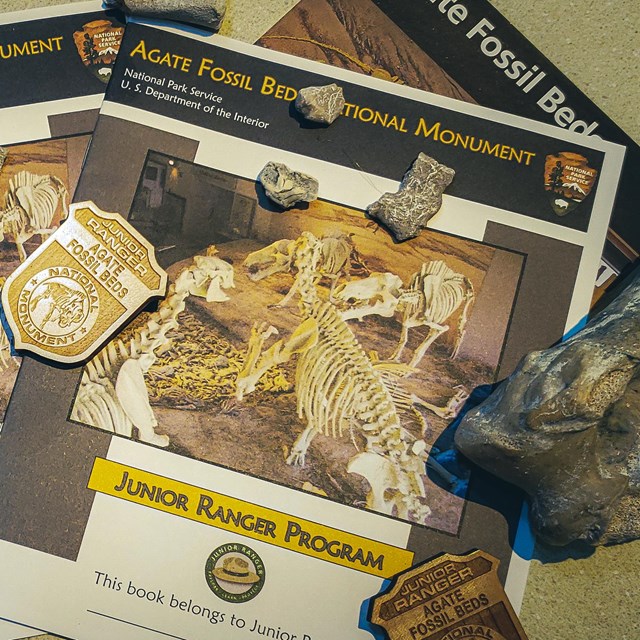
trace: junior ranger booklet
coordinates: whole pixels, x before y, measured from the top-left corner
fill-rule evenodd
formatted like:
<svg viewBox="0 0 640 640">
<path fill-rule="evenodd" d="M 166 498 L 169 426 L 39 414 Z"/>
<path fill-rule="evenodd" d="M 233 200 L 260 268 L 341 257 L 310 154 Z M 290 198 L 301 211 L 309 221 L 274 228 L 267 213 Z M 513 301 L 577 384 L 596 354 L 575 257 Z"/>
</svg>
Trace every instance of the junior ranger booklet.
<svg viewBox="0 0 640 640">
<path fill-rule="evenodd" d="M 123 18 L 118 13 L 102 11 L 100 2 L 82 2 L 0 15 L 0 84 L 3 88 L 0 98 L 0 284 L 65 219 L 80 172 L 83 160 L 124 30 Z M 21 360 L 12 354 L 6 332 L 0 326 L 0 428 Z"/>
<path fill-rule="evenodd" d="M 507 486 L 465 467 L 452 453 L 452 430 L 471 390 L 507 376 L 525 353 L 554 342 L 586 316 L 623 161 L 624 148 L 532 121 L 232 41 L 156 24 L 129 23 L 76 193 L 76 201 L 123 214 L 152 244 L 172 283 L 167 296 L 82 369 L 62 369 L 25 357 L 0 437 L 1 494 L 0 559 L 7 575 L 0 584 L 0 617 L 75 638 L 275 637 L 284 640 L 385 637 L 369 619 L 371 600 L 400 572 L 442 552 L 463 554 L 478 548 L 500 559 L 499 576 L 514 602 L 521 596 L 526 570 L 518 555 L 519 495 Z M 418 237 L 399 243 L 364 212 L 369 204 L 392 191 L 421 152 L 456 172 L 440 211 Z M 268 201 L 256 177 L 269 162 L 283 163 L 320 181 L 318 200 L 285 211 Z M 289 104 L 300 88 L 335 83 L 344 88 L 344 113 L 331 127 L 313 127 L 298 118 Z M 121 240 L 104 227 L 77 256 L 89 276 L 116 260 Z M 570 208 L 560 205 L 570 197 L 557 179 L 566 172 L 585 193 Z M 436 337 L 427 330 L 443 296 L 453 301 Z M 404 314 L 408 298 L 421 301 L 419 315 Z M 366 393 L 374 387 L 386 398 L 384 407 Z M 389 429 L 380 429 L 381 409 L 390 417 Z M 463 608 L 482 608 L 482 601 L 467 601 Z M 123 417 L 132 402 L 141 412 Z"/>
</svg>

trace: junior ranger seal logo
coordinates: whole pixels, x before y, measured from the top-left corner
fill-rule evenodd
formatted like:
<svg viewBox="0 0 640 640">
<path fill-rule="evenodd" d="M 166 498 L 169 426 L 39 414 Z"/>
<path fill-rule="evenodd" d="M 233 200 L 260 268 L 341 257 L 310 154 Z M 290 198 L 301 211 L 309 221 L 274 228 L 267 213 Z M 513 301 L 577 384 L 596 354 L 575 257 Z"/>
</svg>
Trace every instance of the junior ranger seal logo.
<svg viewBox="0 0 640 640">
<path fill-rule="evenodd" d="M 19 320 L 24 329 L 35 342 L 46 345 L 52 342 L 61 344 L 74 342 L 77 334 L 84 335 L 94 326 L 99 312 L 99 295 L 91 278 L 73 268 L 65 267 L 51 267 L 36 274 L 23 288 L 19 297 L 21 301 L 18 305 L 18 314 Z"/>
<path fill-rule="evenodd" d="M 214 550 L 207 559 L 205 570 L 205 577 L 208 585 L 215 595 L 228 602 L 241 603 L 251 600 L 261 591 L 265 581 L 265 568 L 262 560 L 255 551 L 243 544 L 235 543 L 230 543 L 221 546 Z"/>
</svg>

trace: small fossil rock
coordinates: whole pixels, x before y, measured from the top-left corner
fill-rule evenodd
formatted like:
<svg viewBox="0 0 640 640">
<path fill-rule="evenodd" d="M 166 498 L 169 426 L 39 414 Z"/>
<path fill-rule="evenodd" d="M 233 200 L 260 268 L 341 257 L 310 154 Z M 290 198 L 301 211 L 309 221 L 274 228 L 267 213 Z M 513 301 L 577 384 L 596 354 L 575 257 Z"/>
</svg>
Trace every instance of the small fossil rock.
<svg viewBox="0 0 640 640">
<path fill-rule="evenodd" d="M 312 86 L 301 89 L 295 101 L 295 108 L 308 120 L 319 123 L 330 124 L 334 122 L 341 113 L 345 105 L 345 101 L 342 88 L 334 83 L 326 86 Z"/>
<path fill-rule="evenodd" d="M 258 177 L 269 199 L 286 209 L 291 207 L 299 202 L 310 202 L 317 199 L 319 185 L 317 180 L 309 175 L 294 171 L 281 163 L 269 162 L 263 168 Z"/>
<path fill-rule="evenodd" d="M 464 417 L 456 432 L 455 442 L 460 451 L 480 466 L 521 487 L 530 496 L 532 524 L 537 535 L 549 544 L 565 544 L 579 539 L 593 545 L 624 542 L 640 537 L 640 275 L 639 271 L 628 288 L 583 330 L 562 344 L 527 356 L 512 375 L 483 403 Z"/>
<path fill-rule="evenodd" d="M 410 169 L 405 175 L 399 189 L 396 193 L 386 193 L 378 200 L 367 207 L 367 214 L 383 223 L 392 232 L 397 241 L 402 241 L 417 236 L 422 228 L 426 227 L 427 223 L 439 210 L 442 204 L 442 195 L 444 190 L 452 181 L 455 175 L 454 170 L 439 163 L 424 153 L 420 153 Z"/>
<path fill-rule="evenodd" d="M 227 6 L 227 0 L 104 0 L 107 8 L 119 9 L 130 15 L 179 21 L 205 27 L 212 30 L 218 30 L 224 17 Z"/>
<path fill-rule="evenodd" d="M 0 171 L 1 171 L 6 160 L 8 153 L 7 149 L 4 148 L 0 146 Z"/>
</svg>

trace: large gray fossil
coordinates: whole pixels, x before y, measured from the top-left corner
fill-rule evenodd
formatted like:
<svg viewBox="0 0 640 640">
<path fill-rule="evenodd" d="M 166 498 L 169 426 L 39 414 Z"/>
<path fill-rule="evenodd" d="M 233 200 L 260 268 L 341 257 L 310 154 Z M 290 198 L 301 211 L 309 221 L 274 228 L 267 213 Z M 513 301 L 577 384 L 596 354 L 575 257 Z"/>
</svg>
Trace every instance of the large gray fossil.
<svg viewBox="0 0 640 640">
<path fill-rule="evenodd" d="M 202 26 L 212 30 L 218 30 L 224 17 L 227 6 L 227 0 L 105 0 L 106 7 L 119 9 L 130 15 L 173 20 Z"/>
<path fill-rule="evenodd" d="M 579 539 L 593 545 L 624 542 L 640 537 L 640 272 L 636 272 L 631 283 L 615 301 L 573 338 L 546 351 L 534 352 L 525 357 L 516 370 L 486 401 L 467 415 L 458 428 L 455 439 L 457 447 L 477 464 L 525 490 L 531 499 L 532 524 L 539 539 L 552 544 L 565 544 Z"/>
</svg>

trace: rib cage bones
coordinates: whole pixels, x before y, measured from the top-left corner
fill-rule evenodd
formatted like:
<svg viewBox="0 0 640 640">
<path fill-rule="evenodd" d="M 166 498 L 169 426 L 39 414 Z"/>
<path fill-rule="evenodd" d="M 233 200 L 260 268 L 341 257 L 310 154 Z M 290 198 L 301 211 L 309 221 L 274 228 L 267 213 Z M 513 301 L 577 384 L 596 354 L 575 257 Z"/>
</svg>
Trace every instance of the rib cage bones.
<svg viewBox="0 0 640 640">
<path fill-rule="evenodd" d="M 390 359 L 399 361 L 408 341 L 410 329 L 422 326 L 428 327 L 427 335 L 416 349 L 409 363 L 409 368 L 417 367 L 429 347 L 437 337 L 449 330 L 449 326 L 444 323 L 461 307 L 452 357 L 456 356 L 465 332 L 466 324 L 470 309 L 475 299 L 473 285 L 467 277 L 453 270 L 442 259 L 422 263 L 421 270 L 413 274 L 407 287 L 403 287 L 401 279 L 394 273 L 373 273 L 368 278 L 340 285 L 335 292 L 334 297 L 344 319 L 361 319 L 369 315 L 391 317 L 397 312 L 401 313 L 401 323 L 402 327 L 398 344 Z"/>
<path fill-rule="evenodd" d="M 68 214 L 68 190 L 60 179 L 51 175 L 38 175 L 28 171 L 19 171 L 9 182 L 9 187 L 5 195 L 4 210 L 0 212 L 0 240 L 4 239 L 4 234 L 11 234 L 18 250 L 21 262 L 27 259 L 23 244 L 35 234 L 49 235 L 56 229 L 51 225 L 59 206 L 61 207 L 61 219 L 65 219 Z"/>
</svg>

